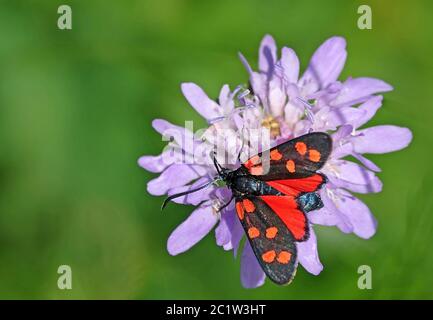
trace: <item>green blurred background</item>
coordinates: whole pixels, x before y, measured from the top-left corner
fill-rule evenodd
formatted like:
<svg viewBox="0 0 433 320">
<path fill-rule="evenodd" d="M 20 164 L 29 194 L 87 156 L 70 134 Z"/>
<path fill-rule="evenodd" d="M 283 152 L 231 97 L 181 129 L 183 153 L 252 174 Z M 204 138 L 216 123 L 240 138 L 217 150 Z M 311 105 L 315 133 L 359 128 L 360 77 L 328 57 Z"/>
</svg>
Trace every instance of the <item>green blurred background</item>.
<svg viewBox="0 0 433 320">
<path fill-rule="evenodd" d="M 433 269 L 432 143 L 433 25 L 431 1 L 186 1 L 109 1 L 105 0 L 25 1 L 0 1 L 0 298 L 50 299 L 89 298 L 149 299 L 170 298 L 272 298 L 283 299 L 316 298 L 324 299 L 433 298 Z M 172 205 L 162 215 L 160 208 L 162 198 L 148 196 L 145 183 L 155 176 L 139 168 L 135 162 L 141 154 L 159 154 L 164 144 L 151 127 L 152 118 L 164 118 L 181 125 L 184 120 L 195 120 L 196 129 L 205 124 L 180 94 L 180 82 L 195 81 L 215 98 L 224 82 L 234 86 L 247 80 L 247 74 L 236 56 L 239 50 L 255 65 L 259 42 L 265 33 L 272 33 L 280 47 L 286 45 L 296 49 L 304 69 L 317 46 L 332 35 L 342 35 L 348 40 L 348 59 L 342 76 L 369 76 L 381 78 L 393 85 L 396 90 L 385 95 L 385 104 L 371 124 L 394 124 L 413 129 L 414 141 L 408 149 L 397 153 L 369 157 L 385 170 L 379 174 L 384 183 L 383 193 L 362 196 L 380 222 L 376 236 L 367 241 L 329 227 L 316 227 L 321 260 L 325 268 L 317 278 L 300 268 L 292 286 L 279 287 L 269 282 L 255 290 L 244 290 L 239 281 L 239 260 L 215 245 L 213 232 L 187 253 L 172 258 L 166 251 L 166 240 L 171 231 L 191 213 L 192 207 Z M 69 3 L 73 12 L 73 30 L 64 32 L 57 28 L 57 7 Z M 71 265 L 73 274 L 73 289 L 62 291 L 57 288 L 57 267 L 63 264 Z M 373 268 L 373 290 L 357 289 L 357 267 L 364 263 Z M 373 11 L 373 30 L 359 30 L 357 9 L 360 4 L 369 4 Z"/>
</svg>

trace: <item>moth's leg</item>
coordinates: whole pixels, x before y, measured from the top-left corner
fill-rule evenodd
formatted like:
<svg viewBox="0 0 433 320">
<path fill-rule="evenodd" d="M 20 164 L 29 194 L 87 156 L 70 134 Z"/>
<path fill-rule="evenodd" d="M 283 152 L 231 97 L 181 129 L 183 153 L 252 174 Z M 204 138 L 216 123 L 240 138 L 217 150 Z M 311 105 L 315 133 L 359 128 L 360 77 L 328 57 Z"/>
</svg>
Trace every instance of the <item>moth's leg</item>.
<svg viewBox="0 0 433 320">
<path fill-rule="evenodd" d="M 237 159 L 241 165 L 242 163 L 242 162 L 240 158 L 244 145 L 244 140 L 242 137 L 241 140 L 242 144 L 240 149 L 239 150 L 238 157 L 237 155 Z"/>
<path fill-rule="evenodd" d="M 230 205 L 230 204 L 233 200 L 234 199 L 234 195 L 232 195 L 231 199 L 225 204 L 222 206 L 218 208 L 217 212 L 220 212 L 224 209 L 229 205 Z"/>
<path fill-rule="evenodd" d="M 221 176 L 221 166 L 218 162 L 216 158 L 216 151 L 214 150 L 212 155 L 212 159 L 215 167 L 219 176 Z"/>
</svg>

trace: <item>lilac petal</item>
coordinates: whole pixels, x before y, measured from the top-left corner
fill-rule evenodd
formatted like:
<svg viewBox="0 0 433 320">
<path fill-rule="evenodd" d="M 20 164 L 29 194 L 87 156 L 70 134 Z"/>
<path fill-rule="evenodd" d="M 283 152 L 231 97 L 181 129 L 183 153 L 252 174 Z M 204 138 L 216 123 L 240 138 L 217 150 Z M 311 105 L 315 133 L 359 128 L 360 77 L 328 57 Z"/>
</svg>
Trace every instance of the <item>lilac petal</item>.
<svg viewBox="0 0 433 320">
<path fill-rule="evenodd" d="M 181 83 L 181 89 L 185 97 L 193 108 L 202 116 L 207 120 L 209 120 L 221 116 L 221 107 L 214 101 L 209 98 L 206 94 L 199 86 L 194 83 Z"/>
<path fill-rule="evenodd" d="M 232 116 L 233 121 L 237 130 L 240 131 L 244 128 L 244 121 L 240 114 L 237 114 L 235 112 Z"/>
<path fill-rule="evenodd" d="M 287 100 L 284 88 L 282 85 L 281 81 L 278 77 L 274 77 L 269 83 L 269 92 L 268 96 L 271 114 L 275 117 L 277 117 L 282 116 L 284 112 L 284 108 L 286 100 Z"/>
<path fill-rule="evenodd" d="M 216 242 L 218 246 L 224 246 L 229 243 L 230 243 L 231 237 L 231 229 L 236 217 L 229 212 L 224 212 L 221 216 L 220 222 L 216 228 L 215 231 Z"/>
<path fill-rule="evenodd" d="M 224 250 L 232 250 L 236 251 L 240 241 L 244 233 L 243 229 L 236 215 L 233 204 L 231 205 L 222 213 L 219 225 L 215 230 L 216 241 L 218 246 L 223 246 Z"/>
<path fill-rule="evenodd" d="M 226 85 L 223 85 L 220 91 L 219 97 L 218 100 L 220 104 L 225 104 L 229 101 L 230 91 L 229 85 L 225 84 Z"/>
<path fill-rule="evenodd" d="M 293 125 L 294 128 L 292 129 L 293 133 L 288 135 L 288 137 L 297 137 L 314 131 L 313 125 L 310 120 L 306 119 L 303 119 L 299 120 L 295 123 Z"/>
<path fill-rule="evenodd" d="M 230 200 L 232 196 L 232 194 L 231 190 L 227 187 L 220 187 L 216 190 L 215 194 L 217 198 L 224 202 Z"/>
<path fill-rule="evenodd" d="M 346 124 L 351 125 L 357 121 L 357 120 L 366 116 L 367 111 L 358 108 L 348 107 L 338 107 L 340 108 L 333 107 L 327 115 L 326 118 L 329 127 L 337 127 Z"/>
<path fill-rule="evenodd" d="M 318 210 L 315 210 L 307 214 L 308 216 L 309 221 L 314 224 L 326 226 L 333 226 L 337 225 L 340 221 L 340 217 L 335 212 L 331 210 L 325 205 L 324 206 L 324 207 Z"/>
<path fill-rule="evenodd" d="M 350 143 L 342 143 L 341 145 L 337 145 L 335 146 L 333 151 L 332 152 L 332 159 L 336 159 L 336 160 L 352 154 L 353 152 L 353 145 Z"/>
<path fill-rule="evenodd" d="M 246 288 L 254 288 L 263 285 L 266 277 L 261 267 L 256 258 L 249 242 L 247 241 L 245 244 L 241 259 L 241 279 L 242 285 Z"/>
<path fill-rule="evenodd" d="M 307 95 L 306 98 L 309 99 L 315 99 L 316 101 L 316 105 L 319 107 L 323 105 L 331 105 L 331 101 L 332 101 L 337 97 L 340 92 L 342 85 L 340 81 L 335 81 L 328 85 L 327 87 L 320 90 Z"/>
<path fill-rule="evenodd" d="M 238 53 L 240 59 L 250 76 L 250 82 L 255 95 L 256 95 L 261 99 L 263 103 L 266 103 L 267 97 L 267 87 L 266 76 L 262 74 L 253 71 L 251 67 L 245 57 L 240 53 Z"/>
<path fill-rule="evenodd" d="M 268 92 L 268 83 L 264 74 L 256 73 L 258 72 L 253 72 L 250 77 L 250 82 L 253 90 L 255 94 L 259 97 L 265 108 L 267 108 L 268 100 L 267 94 Z"/>
<path fill-rule="evenodd" d="M 353 131 L 353 127 L 350 125 L 344 125 L 340 127 L 339 127 L 337 131 L 333 134 L 332 133 L 333 144 L 332 159 L 338 160 L 339 159 L 349 155 L 353 153 L 353 146 L 348 139 L 344 139 L 348 137 L 350 138 L 350 136 Z"/>
<path fill-rule="evenodd" d="M 211 205 L 208 203 L 194 210 L 191 215 L 172 232 L 168 239 L 167 248 L 169 254 L 174 255 L 187 251 L 189 249 L 202 239 L 203 237 L 207 235 L 217 222 L 218 218 L 214 212 Z"/>
<path fill-rule="evenodd" d="M 188 203 L 193 205 L 197 205 L 201 202 L 206 200 L 210 198 L 210 197 L 215 191 L 217 187 L 213 185 L 211 185 L 199 191 L 189 194 L 186 199 Z M 197 188 L 206 184 L 210 181 L 210 177 L 206 177 L 206 179 L 204 179 L 198 182 L 193 184 L 191 189 Z"/>
<path fill-rule="evenodd" d="M 169 145 L 167 145 L 161 154 L 157 156 L 143 156 L 138 159 L 138 164 L 143 168 L 148 171 L 156 173 L 162 172 L 164 170 L 169 166 L 175 163 L 186 164 L 193 164 L 195 160 L 193 155 L 183 151 L 177 146 L 172 147 Z"/>
<path fill-rule="evenodd" d="M 169 162 L 164 159 L 168 159 L 166 155 L 170 155 L 171 151 L 167 151 L 157 156 L 143 156 L 138 159 L 138 165 L 148 171 L 156 173 L 162 172 L 167 166 L 173 163 L 172 161 Z M 169 158 L 174 160 L 176 160 L 173 158 Z"/>
<path fill-rule="evenodd" d="M 245 68 L 250 75 L 254 72 L 253 71 L 250 65 L 245 57 L 242 53 L 238 52 L 238 56 Z"/>
<path fill-rule="evenodd" d="M 364 100 L 376 93 L 381 92 L 385 92 L 393 90 L 393 87 L 385 82 L 379 79 L 364 77 L 358 78 L 350 78 L 343 83 L 343 87 L 339 96 L 331 104 L 335 106 L 344 104 L 346 105 L 355 104 L 359 101 Z"/>
<path fill-rule="evenodd" d="M 377 110 L 381 107 L 383 98 L 382 96 L 375 96 L 368 100 L 358 107 L 359 110 L 363 110 L 364 112 L 363 116 L 357 119 L 351 123 L 356 130 L 358 128 L 369 121 L 376 114 Z"/>
<path fill-rule="evenodd" d="M 266 73 L 269 79 L 274 69 L 274 66 L 276 62 L 277 48 L 275 41 L 271 35 L 265 35 L 261 42 L 259 50 L 259 71 Z"/>
<path fill-rule="evenodd" d="M 175 125 L 163 119 L 154 119 L 152 123 L 153 128 L 159 133 L 166 138 L 170 137 L 180 146 L 184 146 L 188 145 L 188 141 L 194 142 L 194 135 L 191 131 L 186 128 Z"/>
<path fill-rule="evenodd" d="M 164 132 L 170 129 L 182 130 L 186 129 L 185 128 L 175 125 L 171 124 L 169 121 L 162 119 L 154 119 L 152 122 L 152 126 L 156 131 L 162 135 L 164 135 Z"/>
<path fill-rule="evenodd" d="M 336 188 L 343 188 L 351 191 L 356 193 L 360 193 L 364 194 L 369 193 L 376 193 L 381 192 L 383 185 L 379 178 L 375 177 L 374 176 L 374 180 L 368 184 L 356 184 L 340 179 L 338 179 L 330 178 L 330 180 Z"/>
<path fill-rule="evenodd" d="M 350 161 L 344 160 L 337 160 L 332 163 L 333 167 L 336 167 L 337 174 L 336 175 L 337 178 L 357 184 L 369 184 L 374 176 L 374 173 L 355 163 Z"/>
<path fill-rule="evenodd" d="M 215 191 L 215 186 L 211 185 L 203 189 L 190 194 L 173 199 L 172 201 L 176 203 L 182 204 L 186 204 L 197 205 L 203 201 L 209 199 L 210 194 Z M 202 177 L 198 179 L 193 183 L 189 185 L 173 188 L 168 191 L 168 196 L 183 192 L 192 190 L 197 188 L 206 184 L 211 180 L 207 175 L 206 177 Z"/>
<path fill-rule="evenodd" d="M 408 146 L 412 139 L 412 132 L 407 128 L 389 125 L 382 125 L 360 130 L 358 136 L 352 138 L 352 142 L 354 147 L 354 151 L 358 153 L 369 153 L 378 154 L 396 151 L 404 148 Z"/>
<path fill-rule="evenodd" d="M 344 38 L 340 37 L 332 37 L 324 42 L 314 53 L 307 69 L 299 81 L 300 86 L 306 86 L 307 90 L 306 94 L 310 94 L 329 85 L 331 83 L 337 80 L 344 66 L 347 55 L 346 48 L 346 42 Z"/>
<path fill-rule="evenodd" d="M 206 168 L 201 166 L 195 165 L 177 164 L 173 164 L 164 171 L 162 173 L 160 176 L 148 182 L 147 187 L 148 192 L 153 195 L 164 195 L 172 188 L 183 186 L 188 183 L 206 174 Z"/>
<path fill-rule="evenodd" d="M 381 169 L 373 162 L 360 154 L 353 152 L 352 155 L 355 158 L 359 161 L 367 168 L 375 172 L 381 172 Z"/>
<path fill-rule="evenodd" d="M 334 143 L 338 143 L 338 142 L 351 134 L 353 130 L 353 127 L 350 125 L 343 125 L 332 135 L 333 141 Z"/>
<path fill-rule="evenodd" d="M 373 236 L 376 232 L 377 222 L 367 206 L 361 201 L 346 191 L 340 189 L 340 194 L 341 196 L 336 199 L 336 204 L 340 212 L 344 214 L 348 218 L 350 222 L 353 227 L 353 232 L 358 236 L 362 238 L 367 239 Z"/>
<path fill-rule="evenodd" d="M 231 100 L 231 95 L 229 85 L 225 84 L 221 89 L 220 91 L 219 98 L 219 103 L 223 108 L 225 113 L 228 113 L 232 111 L 234 107 L 234 103 L 232 99 Z"/>
<path fill-rule="evenodd" d="M 324 170 L 332 183 L 337 187 L 341 188 L 345 188 L 355 192 L 362 193 L 380 192 L 382 189 L 382 184 L 380 180 L 376 176 L 373 172 L 357 164 L 350 161 L 342 160 L 337 160 L 332 163 L 332 167 L 336 170 Z"/>
<path fill-rule="evenodd" d="M 292 101 L 288 101 L 285 106 L 284 109 L 284 118 L 287 125 L 294 125 L 301 119 L 304 114 L 304 109 L 297 104 Z M 288 132 L 289 131 L 291 133 L 289 128 Z"/>
<path fill-rule="evenodd" d="M 242 226 L 238 220 L 236 224 L 235 222 L 234 228 L 232 232 L 232 239 L 230 243 L 225 245 L 224 248 L 226 250 L 230 250 L 232 247 L 234 257 L 237 257 L 238 252 L 241 240 L 244 235 L 244 230 Z"/>
<path fill-rule="evenodd" d="M 232 196 L 232 192 L 227 188 L 218 188 L 215 192 L 215 196 L 219 199 L 224 203 L 232 201 L 230 205 L 225 208 L 221 216 L 221 222 L 222 220 L 221 229 L 226 227 L 226 231 L 230 234 L 229 242 L 222 243 L 224 250 L 229 250 L 233 249 L 234 256 L 236 257 L 239 244 L 244 234 L 244 230 L 236 214 L 234 206 L 234 202 L 231 200 Z M 223 231 L 225 230 L 220 230 L 220 232 Z"/>
<path fill-rule="evenodd" d="M 324 188 L 320 193 L 321 198 L 324 205 L 324 207 L 318 210 L 313 211 L 308 213 L 308 217 L 311 223 L 320 225 L 329 226 L 337 226 L 341 231 L 345 233 L 349 233 L 353 231 L 353 228 L 350 222 L 337 208 L 333 200 L 329 197 L 327 192 L 328 188 Z"/>
<path fill-rule="evenodd" d="M 299 75 L 299 71 L 300 65 L 299 60 L 295 52 L 291 48 L 283 47 L 282 49 L 281 62 L 286 80 L 290 83 L 297 83 Z"/>
<path fill-rule="evenodd" d="M 215 182 L 215 178 L 211 176 L 207 173 L 208 175 L 199 180 L 201 180 L 199 183 L 198 179 L 193 185 L 191 189 L 193 189 L 206 185 L 210 183 L 210 185 L 199 191 L 187 195 L 187 202 L 193 205 L 197 205 L 201 202 L 212 197 L 214 199 L 213 195 L 218 193 L 221 189 L 228 189 L 226 188 L 221 188 L 217 186 L 213 182 L 212 184 L 211 181 Z"/>
<path fill-rule="evenodd" d="M 303 242 L 297 242 L 298 256 L 298 260 L 301 265 L 310 273 L 314 275 L 318 275 L 323 269 L 323 266 L 320 261 L 318 253 L 317 245 L 317 241 L 315 233 L 312 227 L 310 225 L 310 236 L 308 240 Z"/>
</svg>

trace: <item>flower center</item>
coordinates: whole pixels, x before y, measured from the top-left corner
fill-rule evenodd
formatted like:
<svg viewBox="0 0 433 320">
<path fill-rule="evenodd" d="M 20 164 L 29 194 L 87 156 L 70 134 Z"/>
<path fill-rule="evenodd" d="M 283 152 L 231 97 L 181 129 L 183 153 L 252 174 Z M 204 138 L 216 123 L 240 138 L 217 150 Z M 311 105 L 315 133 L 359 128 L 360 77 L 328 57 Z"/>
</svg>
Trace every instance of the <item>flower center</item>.
<svg viewBox="0 0 433 320">
<path fill-rule="evenodd" d="M 269 129 L 270 131 L 271 138 L 275 138 L 281 135 L 280 125 L 278 121 L 273 117 L 272 116 L 268 116 L 262 120 L 262 126 Z"/>
</svg>

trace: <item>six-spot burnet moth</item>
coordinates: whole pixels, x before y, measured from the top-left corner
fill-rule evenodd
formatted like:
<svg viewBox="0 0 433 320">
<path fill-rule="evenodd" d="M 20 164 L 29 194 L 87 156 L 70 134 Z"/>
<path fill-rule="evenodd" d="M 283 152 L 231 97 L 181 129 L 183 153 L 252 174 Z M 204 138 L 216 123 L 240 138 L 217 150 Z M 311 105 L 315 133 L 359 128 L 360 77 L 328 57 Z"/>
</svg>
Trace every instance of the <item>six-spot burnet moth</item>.
<svg viewBox="0 0 433 320">
<path fill-rule="evenodd" d="M 317 192 L 326 181 L 326 176 L 317 172 L 325 163 L 332 149 L 332 139 L 328 134 L 321 132 L 314 132 L 293 139 L 252 157 L 235 170 L 230 170 L 221 166 L 214 156 L 214 163 L 218 174 L 215 180 L 196 189 L 170 196 L 163 203 L 163 209 L 170 200 L 205 188 L 216 180 L 222 180 L 232 192 L 232 198 L 229 203 L 220 208 L 220 211 L 234 199 L 236 212 L 259 263 L 266 274 L 272 281 L 278 284 L 289 284 L 296 273 L 297 263 L 297 255 L 296 242 L 306 241 L 309 237 L 309 225 L 306 213 L 323 207 L 321 199 Z M 268 167 L 264 170 L 265 154 L 269 159 Z"/>
</svg>

